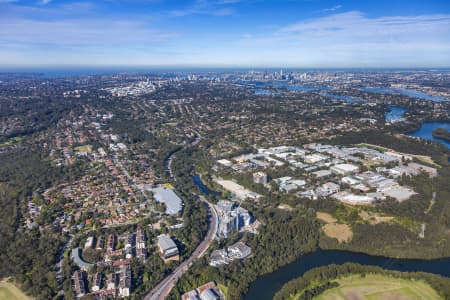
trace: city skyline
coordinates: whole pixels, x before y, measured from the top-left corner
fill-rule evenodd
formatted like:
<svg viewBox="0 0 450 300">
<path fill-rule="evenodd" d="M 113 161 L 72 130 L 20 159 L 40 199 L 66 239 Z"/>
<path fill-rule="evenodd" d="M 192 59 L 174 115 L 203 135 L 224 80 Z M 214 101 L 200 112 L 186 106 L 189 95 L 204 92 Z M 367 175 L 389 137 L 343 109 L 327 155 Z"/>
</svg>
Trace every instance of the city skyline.
<svg viewBox="0 0 450 300">
<path fill-rule="evenodd" d="M 374 3 L 362 3 L 358 1 L 322 1 L 218 0 L 171 1 L 157 0 L 121 0 L 87 1 L 37 0 L 33 1 L 15 0 L 0 0 L 0 67 L 49 66 L 74 65 L 97 66 L 202 67 L 235 67 L 330 68 L 381 68 L 450 67 L 450 4 L 446 1 L 378 1 Z"/>
</svg>

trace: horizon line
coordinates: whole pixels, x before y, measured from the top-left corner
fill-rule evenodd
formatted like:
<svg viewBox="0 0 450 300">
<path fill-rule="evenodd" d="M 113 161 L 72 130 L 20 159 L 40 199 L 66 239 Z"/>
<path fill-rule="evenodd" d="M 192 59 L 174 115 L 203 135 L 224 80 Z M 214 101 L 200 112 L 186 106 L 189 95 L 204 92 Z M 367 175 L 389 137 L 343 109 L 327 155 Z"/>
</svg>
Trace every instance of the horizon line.
<svg viewBox="0 0 450 300">
<path fill-rule="evenodd" d="M 252 65 L 203 65 L 199 64 L 159 65 L 140 65 L 132 64 L 128 65 L 124 64 L 115 64 L 111 65 L 101 64 L 50 64 L 46 65 L 0 65 L 0 71 L 7 69 L 109 69 L 121 69 L 125 68 L 144 69 L 224 69 L 245 69 L 249 70 L 274 69 L 317 69 L 321 70 L 334 69 L 401 69 L 405 70 L 424 69 L 450 69 L 450 66 L 370 66 L 297 66 L 275 65 L 260 66 Z"/>
</svg>

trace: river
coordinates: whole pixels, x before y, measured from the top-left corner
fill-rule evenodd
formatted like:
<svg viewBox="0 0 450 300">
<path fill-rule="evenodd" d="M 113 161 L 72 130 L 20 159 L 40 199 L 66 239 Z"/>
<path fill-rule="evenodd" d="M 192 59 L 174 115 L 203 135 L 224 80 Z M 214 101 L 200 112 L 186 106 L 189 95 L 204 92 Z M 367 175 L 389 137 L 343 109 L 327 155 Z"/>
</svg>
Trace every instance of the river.
<svg viewBox="0 0 450 300">
<path fill-rule="evenodd" d="M 398 94 L 406 96 L 413 98 L 416 98 L 426 100 L 430 100 L 434 102 L 440 102 L 447 101 L 449 100 L 442 97 L 430 95 L 419 91 L 408 89 L 403 88 L 381 87 L 369 87 L 367 88 L 362 88 L 361 90 L 365 92 L 368 92 L 382 94 Z"/>
<path fill-rule="evenodd" d="M 209 190 L 207 186 L 202 182 L 200 175 L 197 174 L 197 175 L 192 176 L 194 182 L 205 195 L 209 195 L 211 194 L 215 196 L 218 195 L 220 195 L 220 193 Z"/>
<path fill-rule="evenodd" d="M 424 123 L 423 123 L 420 129 L 416 131 L 409 134 L 408 135 L 410 136 L 417 137 L 438 142 L 450 148 L 450 142 L 445 140 L 436 138 L 432 136 L 433 129 L 434 130 L 438 128 L 444 128 L 449 131 L 450 131 L 450 122 L 426 122 Z"/>
<path fill-rule="evenodd" d="M 258 95 L 278 95 L 284 91 L 305 92 L 314 91 L 327 90 L 331 90 L 331 88 L 327 86 L 308 86 L 292 84 L 286 81 L 271 81 L 267 82 L 256 81 L 252 82 L 248 82 L 244 84 L 251 84 L 255 85 L 254 93 Z"/>
<path fill-rule="evenodd" d="M 300 277 L 307 271 L 314 268 L 324 266 L 331 264 L 343 264 L 348 262 L 357 263 L 364 265 L 372 265 L 381 267 L 385 269 L 407 272 L 414 272 L 421 271 L 440 275 L 450 277 L 450 258 L 437 259 L 433 260 L 421 260 L 397 259 L 370 255 L 346 251 L 336 250 L 320 250 L 307 254 L 301 257 L 294 262 L 283 267 L 271 273 L 258 277 L 258 279 L 250 285 L 249 289 L 244 299 L 249 300 L 259 299 L 257 300 L 272 299 L 275 294 L 284 284 L 293 279 Z M 193 178 L 195 184 L 199 187 L 201 191 L 207 195 L 212 193 L 203 183 L 199 175 L 194 175 Z"/>
<path fill-rule="evenodd" d="M 351 104 L 360 102 L 362 101 L 358 98 L 344 95 L 339 95 L 328 93 L 322 93 L 319 95 L 326 97 L 332 98 L 345 101 L 347 103 Z"/>
<path fill-rule="evenodd" d="M 403 117 L 405 112 L 408 110 L 398 106 L 389 106 L 390 111 L 385 114 L 385 121 L 393 123 L 394 122 L 399 122 L 404 120 L 404 118 Z"/>
<path fill-rule="evenodd" d="M 314 268 L 331 264 L 343 264 L 348 262 L 357 263 L 364 265 L 370 265 L 379 266 L 385 269 L 407 272 L 414 272 L 419 271 L 442 275 L 450 278 L 450 258 L 431 260 L 417 260 L 395 259 L 383 257 L 372 256 L 364 254 L 345 251 L 329 250 L 317 250 L 319 251 L 304 255 L 296 261 L 283 267 L 272 273 L 260 277 L 254 282 L 250 286 L 249 290 L 244 299 L 248 300 L 259 299 L 257 300 L 272 299 L 275 294 L 284 284 L 293 279 L 300 277 L 307 271 Z"/>
</svg>

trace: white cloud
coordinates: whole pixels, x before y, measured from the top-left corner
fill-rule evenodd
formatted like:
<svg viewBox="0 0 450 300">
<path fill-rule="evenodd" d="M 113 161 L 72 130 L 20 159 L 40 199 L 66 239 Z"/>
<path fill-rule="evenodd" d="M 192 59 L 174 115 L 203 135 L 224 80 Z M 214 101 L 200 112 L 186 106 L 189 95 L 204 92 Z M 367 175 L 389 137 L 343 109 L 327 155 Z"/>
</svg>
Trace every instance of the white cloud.
<svg viewBox="0 0 450 300">
<path fill-rule="evenodd" d="M 170 40 L 177 35 L 172 32 L 160 31 L 152 28 L 143 20 L 132 20 L 128 21 L 124 20 L 107 18 L 99 19 L 70 19 L 50 20 L 14 19 L 4 18 L 0 20 L 0 45 L 5 43 L 14 44 L 22 44 L 65 47 L 106 46 L 122 45 L 128 43 L 132 44 L 149 45 Z"/>
<path fill-rule="evenodd" d="M 328 8 L 322 10 L 322 12 L 332 12 L 340 9 L 344 6 L 340 5 L 335 5 L 335 6 Z"/>
<path fill-rule="evenodd" d="M 179 9 L 171 11 L 169 15 L 173 17 L 182 17 L 190 15 L 201 15 L 224 16 L 228 16 L 234 14 L 234 10 L 230 8 L 224 8 L 219 4 L 225 4 L 238 3 L 234 0 L 224 0 L 227 1 L 234 1 L 236 2 L 222 3 L 213 3 L 206 0 L 196 0 L 193 5 L 183 9 Z"/>
<path fill-rule="evenodd" d="M 316 63 L 331 62 L 356 65 L 369 65 L 380 66 L 400 64 L 421 65 L 430 62 L 444 66 L 450 66 L 450 14 L 444 14 L 409 16 L 397 16 L 370 18 L 360 12 L 352 11 L 304 21 L 286 26 L 259 38 L 243 39 L 240 43 L 245 47 L 265 47 L 271 50 L 286 61 L 290 59 L 295 62 L 302 63 L 306 61 Z"/>
<path fill-rule="evenodd" d="M 234 4 L 242 2 L 242 0 L 220 0 L 216 2 L 217 4 L 221 5 Z"/>
</svg>

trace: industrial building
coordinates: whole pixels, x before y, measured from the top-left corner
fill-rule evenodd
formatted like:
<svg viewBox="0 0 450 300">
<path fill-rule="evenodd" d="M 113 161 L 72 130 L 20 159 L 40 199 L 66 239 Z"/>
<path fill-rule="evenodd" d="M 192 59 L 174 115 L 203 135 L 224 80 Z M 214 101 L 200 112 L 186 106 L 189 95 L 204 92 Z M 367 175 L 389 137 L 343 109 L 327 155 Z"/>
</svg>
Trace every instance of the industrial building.
<svg viewBox="0 0 450 300">
<path fill-rule="evenodd" d="M 333 172 L 339 175 L 345 176 L 351 174 L 355 173 L 359 171 L 359 167 L 355 165 L 349 164 L 340 164 L 333 166 L 329 169 Z"/>
<path fill-rule="evenodd" d="M 214 300 L 225 299 L 224 295 L 223 295 L 217 287 L 215 283 L 216 282 L 209 282 L 201 286 L 182 295 L 181 299 L 184 300 Z"/>
<path fill-rule="evenodd" d="M 162 255 L 163 260 L 166 262 L 175 260 L 179 260 L 179 251 L 175 243 L 169 236 L 165 234 L 162 234 L 157 237 L 158 241 L 158 246 L 160 251 Z"/>
<path fill-rule="evenodd" d="M 159 187 L 151 189 L 152 193 L 153 191 L 153 196 L 156 201 L 160 203 L 164 203 L 166 207 L 166 212 L 164 212 L 168 215 L 176 215 L 180 214 L 183 208 L 183 206 L 182 199 L 171 189 L 165 186 L 159 186 Z"/>
<path fill-rule="evenodd" d="M 210 265 L 215 267 L 216 266 L 227 264 L 232 261 L 236 259 L 243 259 L 251 255 L 252 252 L 250 247 L 249 247 L 242 242 L 238 242 L 226 248 L 216 250 L 211 253 L 210 258 Z"/>
</svg>

